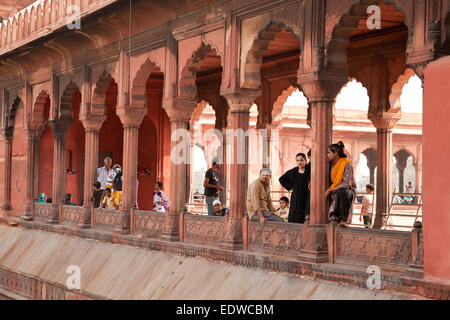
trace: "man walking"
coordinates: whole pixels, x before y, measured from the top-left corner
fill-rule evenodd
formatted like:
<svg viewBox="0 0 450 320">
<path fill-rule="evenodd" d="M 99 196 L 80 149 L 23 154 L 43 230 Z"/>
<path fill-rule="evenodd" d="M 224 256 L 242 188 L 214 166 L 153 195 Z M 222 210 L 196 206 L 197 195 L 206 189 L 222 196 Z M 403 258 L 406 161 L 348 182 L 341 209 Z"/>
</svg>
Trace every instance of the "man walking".
<svg viewBox="0 0 450 320">
<path fill-rule="evenodd" d="M 218 176 L 220 167 L 218 159 L 214 157 L 211 168 L 206 171 L 205 175 L 205 179 L 203 185 L 205 189 L 204 193 L 206 198 L 206 202 L 208 207 L 208 215 L 213 216 L 215 215 L 214 206 L 213 208 L 213 203 L 216 198 L 218 192 L 223 190 L 223 187 L 219 186 Z"/>
<path fill-rule="evenodd" d="M 249 186 L 247 194 L 247 208 L 249 220 L 254 221 L 260 221 L 262 226 L 264 225 L 266 220 L 283 222 L 283 219 L 273 214 L 276 211 L 272 203 L 272 200 L 270 194 L 270 179 L 272 174 L 270 168 L 262 168 L 260 171 L 260 175 L 258 179 L 254 180 Z"/>
</svg>

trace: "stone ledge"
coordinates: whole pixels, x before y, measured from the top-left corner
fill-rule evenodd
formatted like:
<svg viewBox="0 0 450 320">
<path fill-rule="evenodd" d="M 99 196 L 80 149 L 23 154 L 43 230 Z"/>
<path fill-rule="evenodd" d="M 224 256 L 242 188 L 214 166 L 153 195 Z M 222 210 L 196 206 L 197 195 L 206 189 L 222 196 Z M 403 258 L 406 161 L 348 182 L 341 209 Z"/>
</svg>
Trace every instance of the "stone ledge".
<svg viewBox="0 0 450 320">
<path fill-rule="evenodd" d="M 139 238 L 133 235 L 114 235 L 109 232 L 93 229 L 79 229 L 69 226 L 44 224 L 36 221 L 23 221 L 22 226 L 32 229 L 58 233 L 67 235 L 142 248 L 194 257 L 201 257 L 210 260 L 219 261 L 251 268 L 258 268 L 270 271 L 282 272 L 314 279 L 330 281 L 336 283 L 350 285 L 362 288 L 368 288 L 366 283 L 368 276 L 364 267 L 325 263 L 319 264 L 305 262 L 286 257 L 275 256 L 247 251 L 234 251 L 203 245 L 181 242 L 171 242 L 153 238 Z M 403 277 L 399 272 L 393 273 L 386 272 L 382 270 L 381 282 L 382 286 L 380 292 L 391 292 L 421 296 L 433 299 L 450 299 L 450 286 L 446 286 L 408 277 L 406 269 Z"/>
</svg>

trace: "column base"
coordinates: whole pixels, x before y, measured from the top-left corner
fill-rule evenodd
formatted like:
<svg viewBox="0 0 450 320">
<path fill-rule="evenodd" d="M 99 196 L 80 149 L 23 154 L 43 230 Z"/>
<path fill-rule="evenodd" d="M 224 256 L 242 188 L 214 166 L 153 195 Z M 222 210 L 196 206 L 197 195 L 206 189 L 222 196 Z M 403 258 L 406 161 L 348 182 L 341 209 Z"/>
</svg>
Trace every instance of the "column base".
<svg viewBox="0 0 450 320">
<path fill-rule="evenodd" d="M 82 229 L 86 229 L 91 228 L 91 208 L 89 207 L 83 207 L 83 210 L 81 218 L 77 226 L 77 228 Z"/>
<path fill-rule="evenodd" d="M 174 242 L 175 241 L 180 241 L 179 224 L 179 214 L 177 213 L 167 213 L 165 217 L 164 226 L 164 230 L 159 238 L 166 241 Z"/>
<path fill-rule="evenodd" d="M 128 209 L 121 209 L 120 212 L 119 225 L 116 225 L 113 230 L 113 234 L 122 235 L 126 235 L 131 233 L 130 224 L 130 210 Z"/>
<path fill-rule="evenodd" d="M 379 214 L 377 213 L 375 216 L 374 222 L 372 228 L 376 229 L 380 229 L 384 227 L 386 225 L 387 221 L 387 214 L 383 213 Z"/>
<path fill-rule="evenodd" d="M 323 263 L 329 261 L 328 250 L 328 243 L 327 236 L 326 225 L 313 225 L 305 224 L 302 236 L 301 242 L 301 246 L 300 252 L 298 256 L 299 260 L 307 262 L 318 263 Z"/>
<path fill-rule="evenodd" d="M 59 224 L 59 205 L 57 204 L 53 204 L 52 207 L 52 214 L 50 218 L 46 220 L 46 223 L 51 224 Z"/>
<path fill-rule="evenodd" d="M 236 218 L 232 218 L 228 217 L 225 219 L 224 230 L 224 239 L 219 246 L 224 249 L 236 251 L 243 250 L 244 246 L 243 241 L 243 225 L 242 227 L 243 222 L 242 219 Z"/>
<path fill-rule="evenodd" d="M 409 276 L 413 278 L 420 279 L 422 279 L 424 276 L 424 271 L 423 266 L 419 265 L 411 264 L 408 269 L 407 271 Z"/>
</svg>

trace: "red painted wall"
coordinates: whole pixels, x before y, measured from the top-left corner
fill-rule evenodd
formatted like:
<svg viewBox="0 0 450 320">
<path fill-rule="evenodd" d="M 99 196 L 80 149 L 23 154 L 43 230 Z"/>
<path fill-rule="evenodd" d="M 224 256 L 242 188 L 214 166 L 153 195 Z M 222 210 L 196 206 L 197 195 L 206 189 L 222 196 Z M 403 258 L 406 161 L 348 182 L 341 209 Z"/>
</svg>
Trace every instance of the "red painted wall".
<svg viewBox="0 0 450 320">
<path fill-rule="evenodd" d="M 428 65 L 425 74 L 424 96 L 423 147 L 423 217 L 424 247 L 424 276 L 450 280 L 450 200 L 449 191 L 450 171 L 447 164 L 450 157 L 450 145 L 448 141 L 450 134 L 450 128 L 449 124 L 450 118 L 450 57 L 444 57 Z"/>
</svg>

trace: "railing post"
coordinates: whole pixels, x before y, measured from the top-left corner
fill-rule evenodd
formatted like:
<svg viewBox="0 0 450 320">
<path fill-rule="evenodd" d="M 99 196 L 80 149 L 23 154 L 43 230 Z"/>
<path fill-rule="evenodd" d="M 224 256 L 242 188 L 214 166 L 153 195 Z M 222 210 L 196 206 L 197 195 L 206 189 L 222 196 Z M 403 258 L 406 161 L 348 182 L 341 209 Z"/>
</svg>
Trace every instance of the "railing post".
<svg viewBox="0 0 450 320">
<path fill-rule="evenodd" d="M 336 231 L 337 221 L 332 219 L 331 223 L 327 224 L 326 227 L 327 234 L 328 250 L 329 263 L 334 263 L 336 258 L 337 247 L 337 238 Z"/>
<path fill-rule="evenodd" d="M 249 234 L 249 224 L 248 217 L 249 216 L 245 215 L 242 220 L 242 224 L 243 242 L 243 249 L 246 250 L 247 250 L 249 242 L 248 236 Z"/>
<path fill-rule="evenodd" d="M 422 224 L 419 220 L 414 223 L 414 229 L 412 230 L 411 241 L 412 239 L 411 248 L 411 257 L 412 261 L 408 269 L 408 273 L 411 277 L 418 278 L 422 278 L 424 274 L 423 266 L 424 262 L 424 252 L 422 230 Z"/>
<path fill-rule="evenodd" d="M 179 240 L 180 242 L 184 242 L 185 226 L 185 210 L 184 208 L 180 211 L 179 218 Z"/>
</svg>

